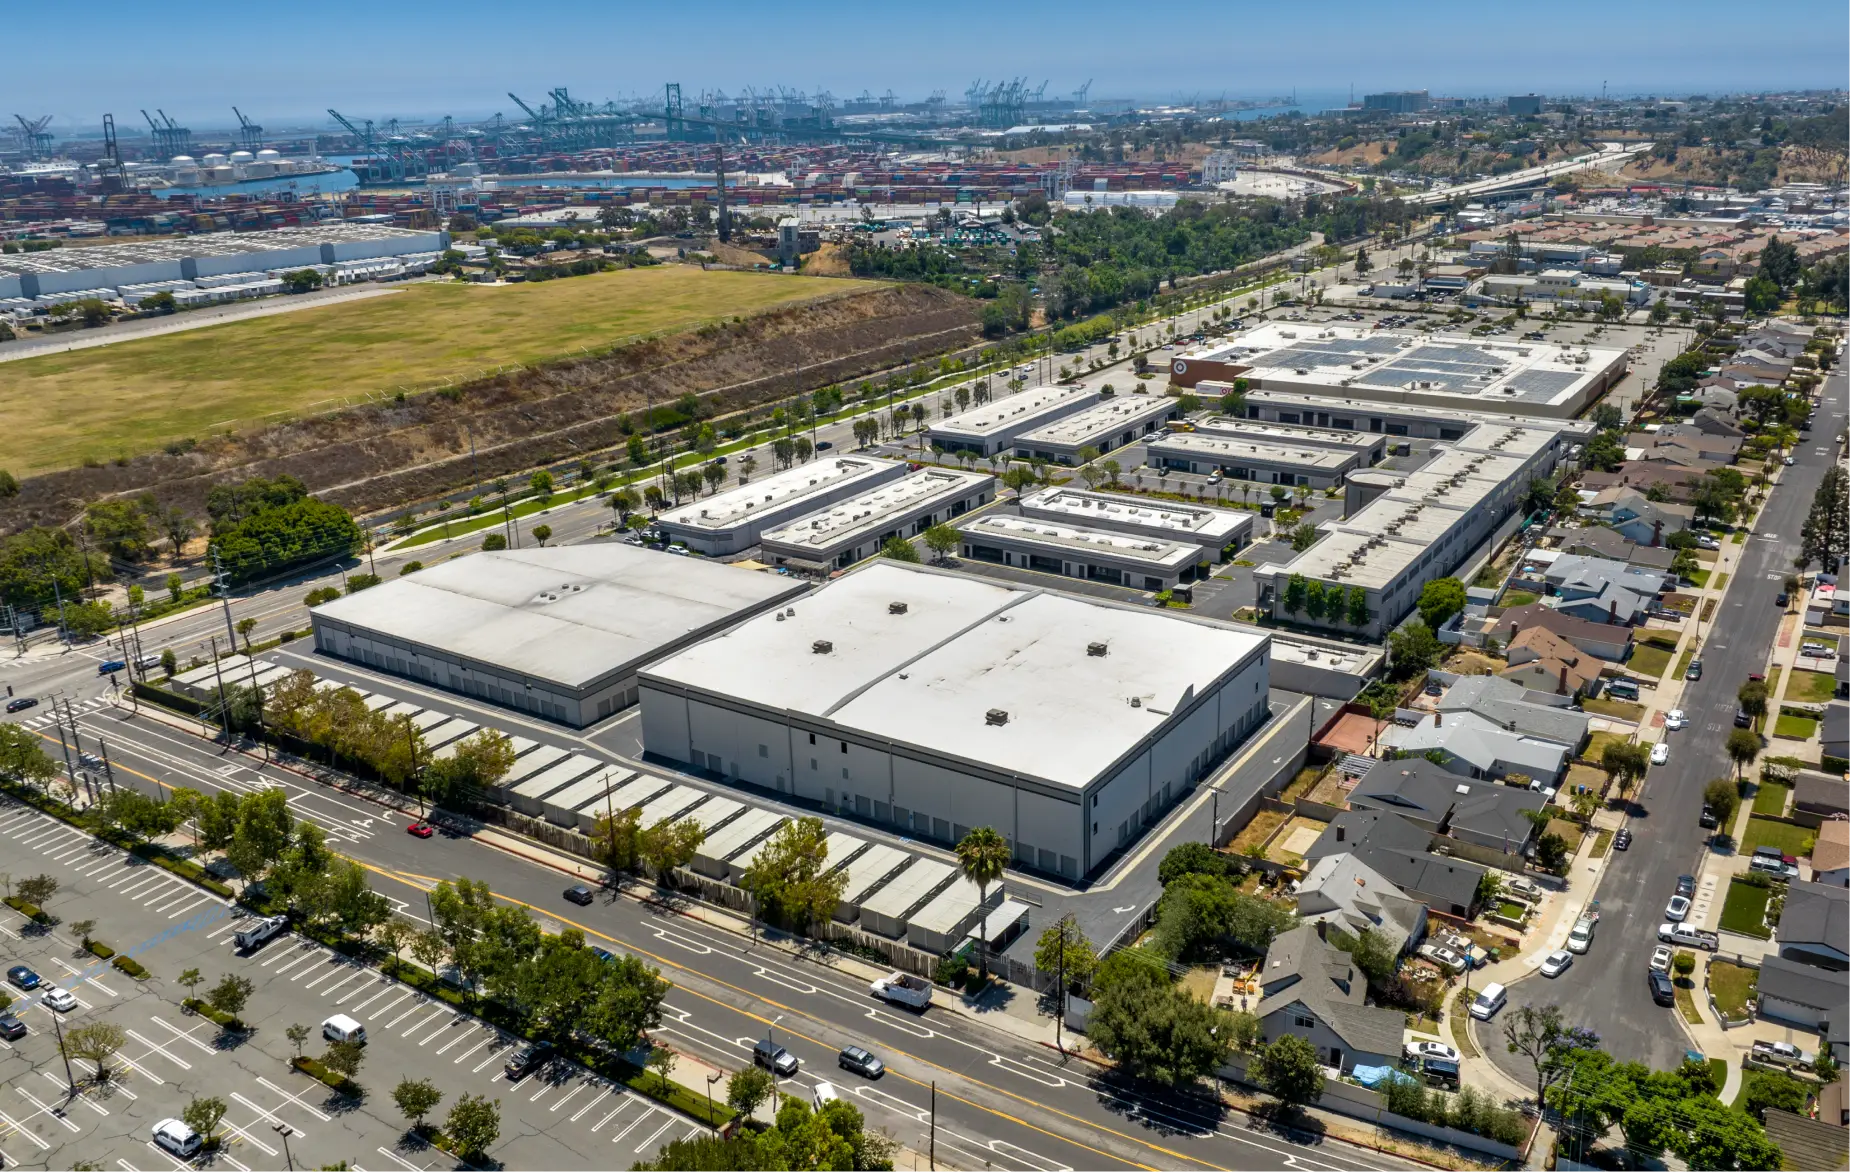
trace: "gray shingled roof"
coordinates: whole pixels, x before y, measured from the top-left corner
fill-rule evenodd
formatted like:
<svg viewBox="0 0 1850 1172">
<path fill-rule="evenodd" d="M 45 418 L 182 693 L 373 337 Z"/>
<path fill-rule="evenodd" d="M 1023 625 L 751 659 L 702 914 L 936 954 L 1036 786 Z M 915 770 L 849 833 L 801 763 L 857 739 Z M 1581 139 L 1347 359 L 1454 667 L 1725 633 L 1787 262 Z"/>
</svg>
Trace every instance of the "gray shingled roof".
<svg viewBox="0 0 1850 1172">
<path fill-rule="evenodd" d="M 1777 931 L 1778 942 L 1781 946 L 1809 944 L 1824 946 L 1850 955 L 1850 890 L 1814 882 L 1794 882 L 1790 886 Z"/>
</svg>

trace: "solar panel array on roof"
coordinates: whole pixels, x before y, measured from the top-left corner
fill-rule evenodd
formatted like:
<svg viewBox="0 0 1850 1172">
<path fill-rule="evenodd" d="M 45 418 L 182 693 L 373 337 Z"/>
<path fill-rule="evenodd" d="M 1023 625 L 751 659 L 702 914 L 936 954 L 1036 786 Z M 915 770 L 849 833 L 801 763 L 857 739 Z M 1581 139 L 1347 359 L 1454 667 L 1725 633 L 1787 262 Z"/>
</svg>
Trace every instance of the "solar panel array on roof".
<svg viewBox="0 0 1850 1172">
<path fill-rule="evenodd" d="M 1570 386 L 1583 376 L 1577 372 L 1538 370 L 1526 370 L 1511 376 L 1506 385 L 1514 387 L 1525 396 L 1549 398 Z"/>
</svg>

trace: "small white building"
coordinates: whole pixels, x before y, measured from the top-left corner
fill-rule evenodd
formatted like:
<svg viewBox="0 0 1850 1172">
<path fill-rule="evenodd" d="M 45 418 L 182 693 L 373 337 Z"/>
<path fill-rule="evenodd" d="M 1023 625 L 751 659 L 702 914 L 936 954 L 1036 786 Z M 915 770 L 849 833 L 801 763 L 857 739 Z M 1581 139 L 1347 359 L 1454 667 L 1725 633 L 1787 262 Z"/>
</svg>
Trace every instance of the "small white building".
<svg viewBox="0 0 1850 1172">
<path fill-rule="evenodd" d="M 1156 467 L 1201 474 L 1219 472 L 1232 479 L 1287 486 L 1304 485 L 1317 489 L 1339 486 L 1346 474 L 1360 466 L 1361 457 L 1358 451 L 1267 442 L 1234 436 L 1191 432 L 1170 433 L 1148 444 L 1149 463 Z"/>
<path fill-rule="evenodd" d="M 1210 560 L 1221 561 L 1251 543 L 1255 521 L 1251 512 L 1057 486 L 1041 489 L 1020 499 L 1017 505 L 1022 516 L 1166 541 L 1193 541 Z"/>
<path fill-rule="evenodd" d="M 925 468 L 874 488 L 760 535 L 761 557 L 768 564 L 819 570 L 841 569 L 878 552 L 889 538 L 911 539 L 932 526 L 960 516 L 993 500 L 996 479 L 990 474 L 943 468 Z"/>
<path fill-rule="evenodd" d="M 981 458 L 1009 451 L 1018 438 L 1064 417 L 1086 409 L 1099 399 L 1099 391 L 1083 386 L 1054 385 L 1036 388 L 987 403 L 937 423 L 927 431 L 932 445 L 952 453 L 970 452 Z"/>
<path fill-rule="evenodd" d="M 1165 421 L 1182 417 L 1179 400 L 1163 396 L 1129 395 L 1110 398 L 1023 435 L 1015 441 L 1015 456 L 1024 459 L 1042 459 L 1068 465 L 1081 463 L 1080 452 L 1089 447 L 1101 454 L 1125 446 L 1160 430 Z"/>
<path fill-rule="evenodd" d="M 907 464 L 866 456 L 835 456 L 815 459 L 669 510 L 661 515 L 656 524 L 667 537 L 708 556 L 723 556 L 747 550 L 758 544 L 762 533 L 906 475 Z"/>
<path fill-rule="evenodd" d="M 1198 568 L 1207 564 L 1207 556 L 1199 544 L 1178 538 L 1135 535 L 1025 517 L 985 515 L 961 527 L 963 558 L 1148 591 L 1169 590 L 1196 577 Z"/>
</svg>

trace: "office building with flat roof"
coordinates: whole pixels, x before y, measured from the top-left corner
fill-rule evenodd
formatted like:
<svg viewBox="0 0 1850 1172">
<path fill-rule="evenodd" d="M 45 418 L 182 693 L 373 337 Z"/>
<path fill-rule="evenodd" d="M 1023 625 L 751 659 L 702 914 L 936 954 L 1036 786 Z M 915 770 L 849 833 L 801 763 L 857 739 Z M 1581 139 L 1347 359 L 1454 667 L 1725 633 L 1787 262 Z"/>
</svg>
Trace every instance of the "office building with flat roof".
<svg viewBox="0 0 1850 1172">
<path fill-rule="evenodd" d="M 584 727 L 634 703 L 636 668 L 740 620 L 805 593 L 806 583 L 611 542 L 550 548 L 485 552 L 449 561 L 318 606 L 310 614 L 317 651 L 575 727 Z"/>
<path fill-rule="evenodd" d="M 889 538 L 911 539 L 936 524 L 951 520 L 994 499 L 995 478 L 989 474 L 943 468 L 924 468 L 766 532 L 760 535 L 760 558 L 769 564 L 807 570 L 824 571 L 843 568 L 878 552 Z"/>
<path fill-rule="evenodd" d="M 940 843 L 953 844 L 975 826 L 991 826 L 1008 839 L 1017 862 L 1077 881 L 1094 874 L 1114 852 L 1130 845 L 1267 718 L 1269 637 L 1258 631 L 878 559 L 860 566 L 800 602 L 754 619 L 649 667 L 642 683 L 642 740 L 647 754 Z"/>
<path fill-rule="evenodd" d="M 907 464 L 868 456 L 835 456 L 814 459 L 670 510 L 658 517 L 657 525 L 668 538 L 709 556 L 724 556 L 747 550 L 758 544 L 763 533 L 908 474 Z"/>
<path fill-rule="evenodd" d="M 1385 457 L 1386 437 L 1356 431 L 1266 422 L 1237 416 L 1211 415 L 1190 421 L 1193 431 L 1200 434 L 1227 437 L 1261 443 L 1298 447 L 1326 448 L 1359 454 L 1359 467 L 1371 467 Z"/>
<path fill-rule="evenodd" d="M 932 425 L 927 432 L 931 444 L 950 453 L 970 452 L 981 458 L 1012 450 L 1018 438 L 1091 406 L 1100 398 L 1098 390 L 1084 386 L 1054 385 L 1030 389 L 1008 397 L 997 399 Z"/>
<path fill-rule="evenodd" d="M 1026 517 L 987 514 L 961 527 L 963 558 L 1149 591 L 1169 590 L 1196 577 L 1197 567 L 1206 565 L 1208 555 L 1193 541 L 1130 534 Z"/>
<path fill-rule="evenodd" d="M 1359 451 L 1263 442 L 1231 435 L 1196 432 L 1174 432 L 1148 443 L 1148 462 L 1155 467 L 1201 474 L 1219 472 L 1232 479 L 1291 486 L 1304 485 L 1317 489 L 1339 486 L 1345 475 L 1361 466 L 1362 456 Z"/>
<path fill-rule="evenodd" d="M 1575 417 L 1628 371 L 1627 350 L 1531 341 L 1481 341 L 1331 325 L 1270 323 L 1246 332 L 1217 350 L 1221 360 L 1248 382 L 1249 405 L 1254 391 L 1284 391 L 1312 397 L 1443 407 L 1567 420 Z"/>
<path fill-rule="evenodd" d="M 1165 421 L 1181 417 L 1179 400 L 1165 396 L 1128 395 L 1112 397 L 1021 436 L 1015 441 L 1014 454 L 1023 459 L 1042 459 L 1068 465 L 1081 463 L 1080 452 L 1088 447 L 1103 453 L 1122 447 L 1161 429 Z"/>
<path fill-rule="evenodd" d="M 1194 542 L 1210 560 L 1221 561 L 1250 544 L 1255 526 L 1254 513 L 1138 496 L 1051 486 L 1019 499 L 1018 510 L 1025 517 L 1167 541 Z"/>
<path fill-rule="evenodd" d="M 1349 398 L 1265 390 L 1250 391 L 1245 398 L 1247 416 L 1254 420 L 1334 430 L 1447 441 L 1458 441 L 1479 425 L 1500 424 L 1531 429 L 1570 444 L 1585 442 L 1596 430 L 1589 421 L 1549 419 L 1527 415 L 1418 404 L 1394 404 Z"/>
</svg>

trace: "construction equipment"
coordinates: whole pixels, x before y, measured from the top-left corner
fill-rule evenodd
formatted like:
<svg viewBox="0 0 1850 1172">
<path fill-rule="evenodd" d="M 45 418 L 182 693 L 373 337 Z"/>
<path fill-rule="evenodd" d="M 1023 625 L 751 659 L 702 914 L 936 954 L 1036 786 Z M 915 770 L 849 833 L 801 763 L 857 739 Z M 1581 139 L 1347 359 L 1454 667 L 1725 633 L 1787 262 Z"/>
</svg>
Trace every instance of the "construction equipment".
<svg viewBox="0 0 1850 1172">
<path fill-rule="evenodd" d="M 162 110 L 156 108 L 160 121 L 149 115 L 145 109 L 141 110 L 151 129 L 154 154 L 164 160 L 178 155 L 191 153 L 190 130 L 180 126 Z"/>
<path fill-rule="evenodd" d="M 359 142 L 360 150 L 350 167 L 360 184 L 366 186 L 424 182 L 429 172 L 428 161 L 423 154 L 412 149 L 409 143 L 394 134 L 382 141 L 376 136 L 374 123 L 369 119 L 358 125 L 330 107 L 327 113 Z M 389 120 L 387 125 L 396 130 L 396 120 Z"/>
<path fill-rule="evenodd" d="M 29 160 L 36 161 L 50 158 L 53 152 L 54 136 L 46 130 L 53 116 L 49 115 L 30 121 L 21 115 L 14 114 L 20 128 L 12 132 L 19 142 L 21 150 Z"/>
<path fill-rule="evenodd" d="M 1090 89 L 1093 83 L 1093 79 L 1088 79 L 1086 83 L 1077 88 L 1073 93 L 1074 109 L 1085 109 Z"/>
<path fill-rule="evenodd" d="M 104 155 L 99 164 L 99 175 L 106 191 L 123 189 L 126 185 L 126 170 L 120 155 L 113 115 L 106 113 L 103 117 L 104 143 Z"/>
<path fill-rule="evenodd" d="M 234 105 L 233 109 L 239 123 L 239 140 L 242 148 L 253 153 L 262 148 L 263 127 L 252 122 Z"/>
</svg>

